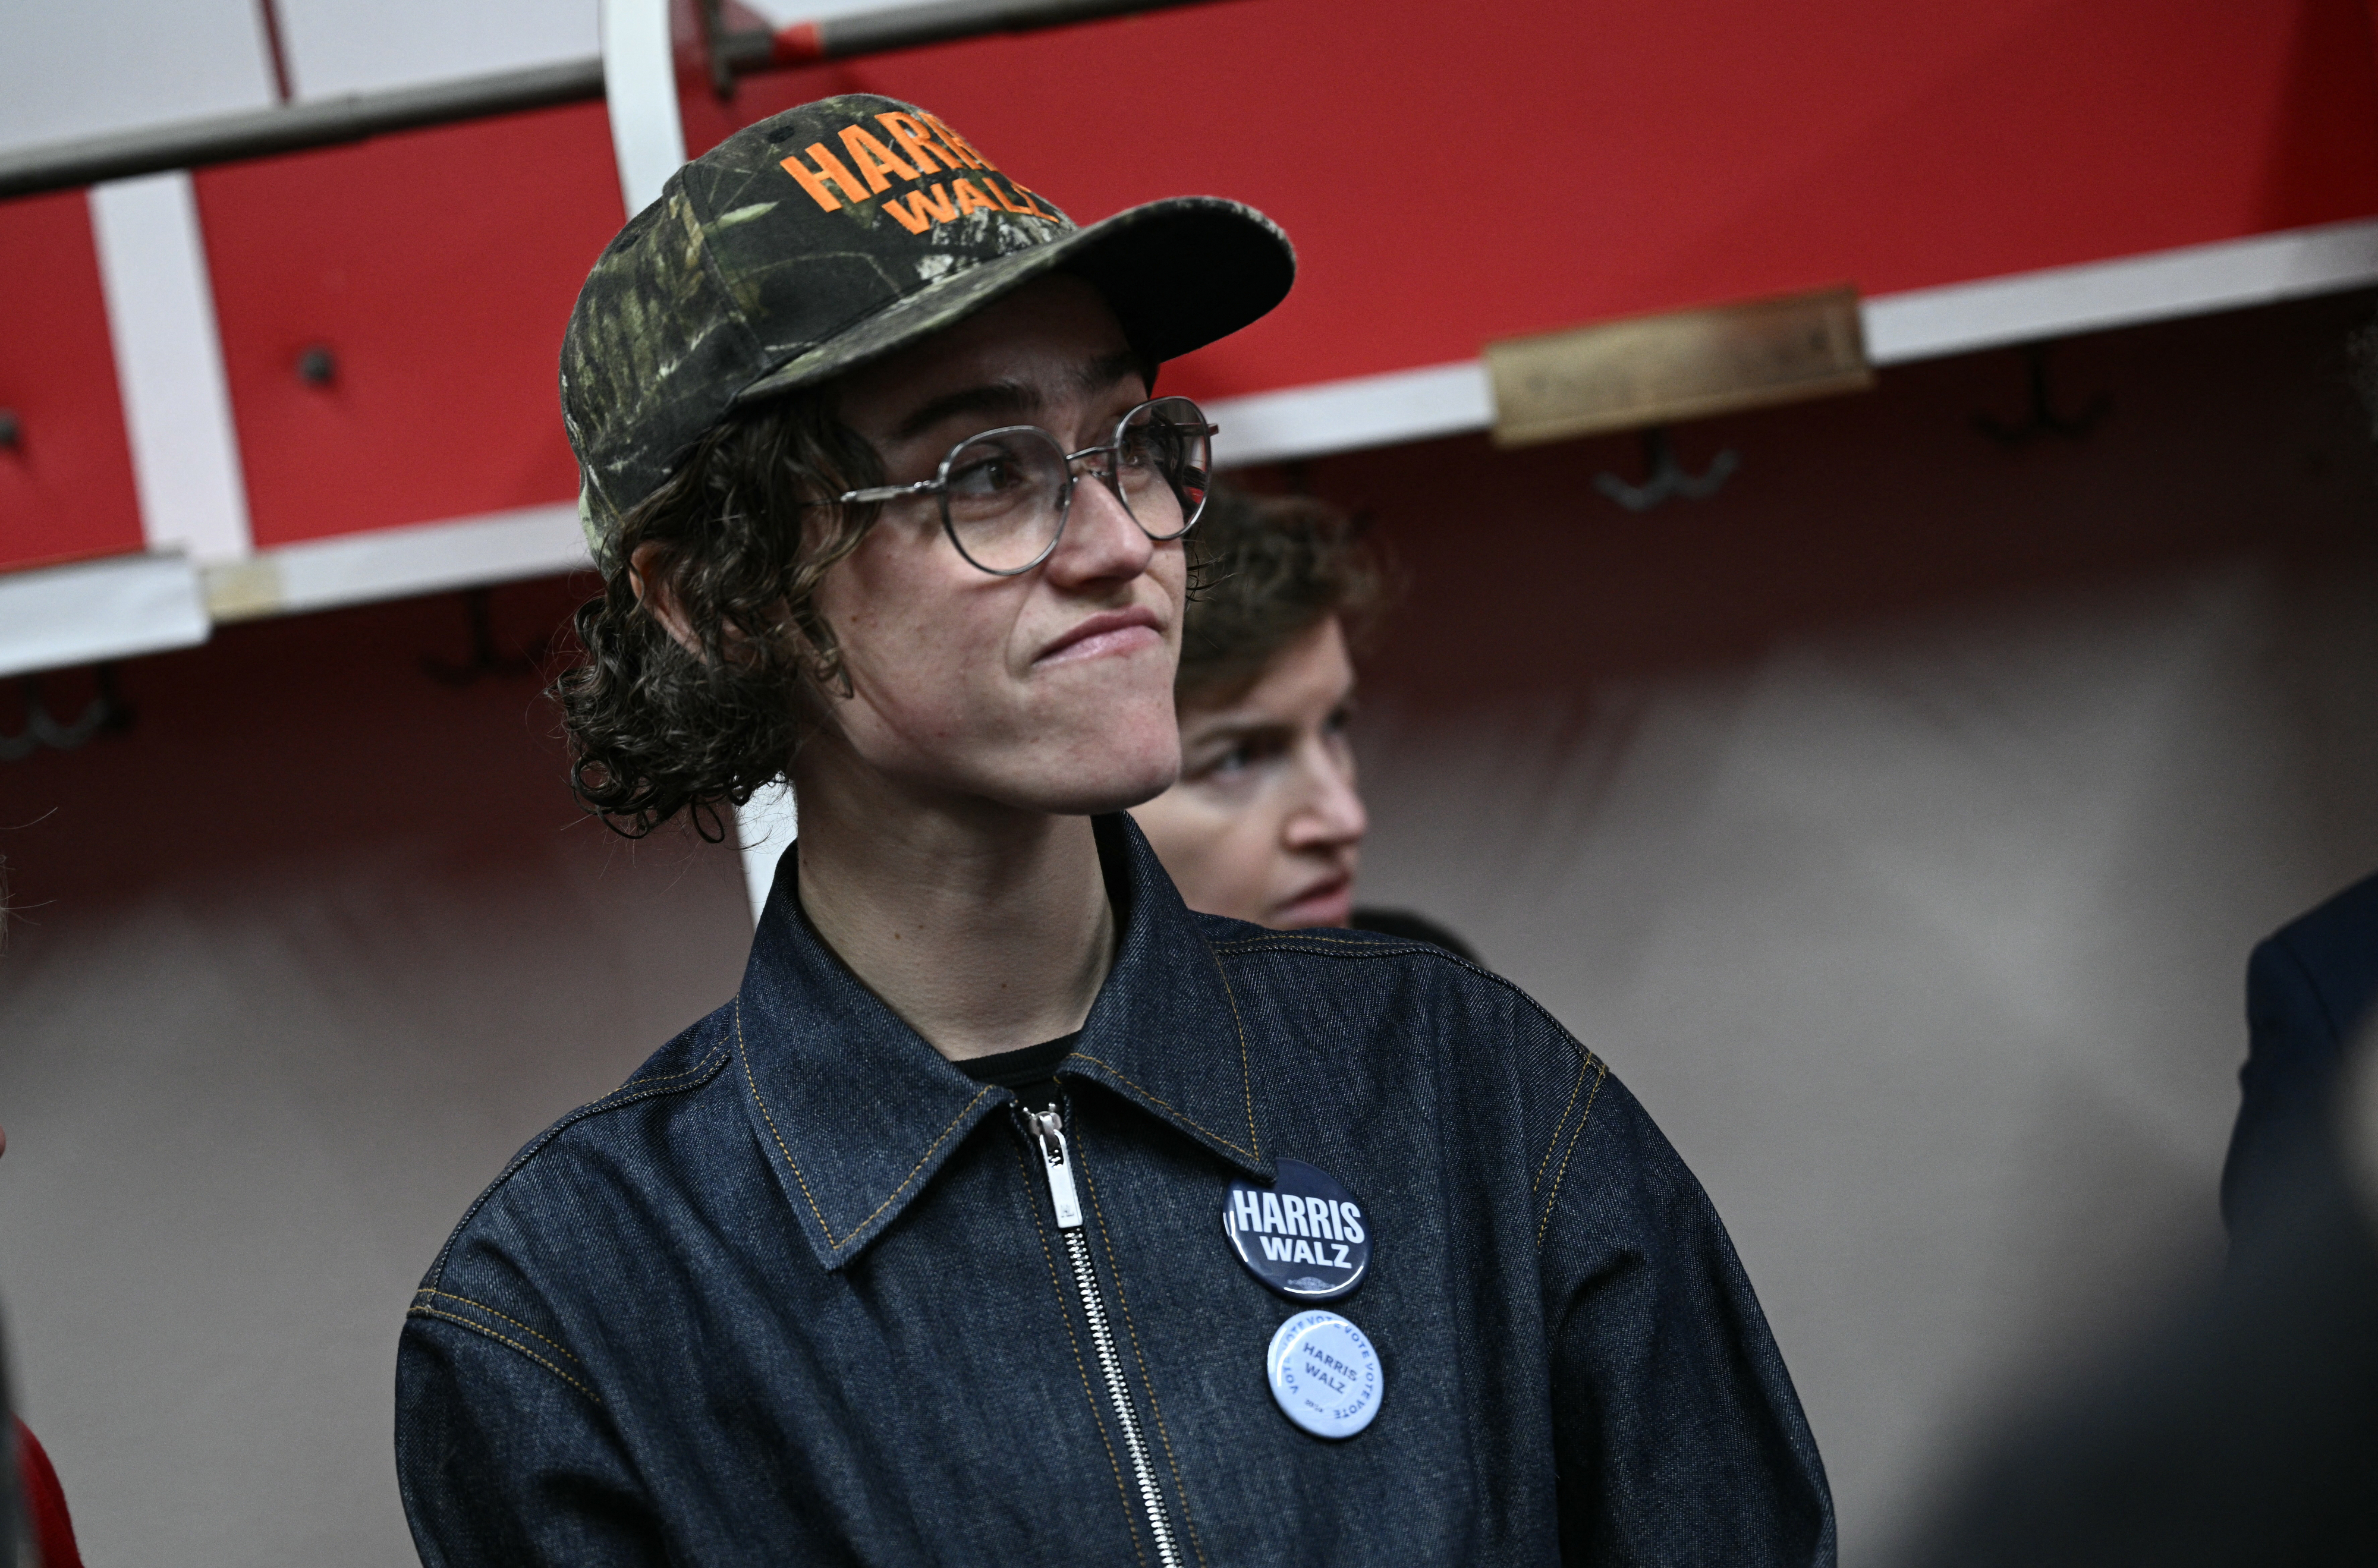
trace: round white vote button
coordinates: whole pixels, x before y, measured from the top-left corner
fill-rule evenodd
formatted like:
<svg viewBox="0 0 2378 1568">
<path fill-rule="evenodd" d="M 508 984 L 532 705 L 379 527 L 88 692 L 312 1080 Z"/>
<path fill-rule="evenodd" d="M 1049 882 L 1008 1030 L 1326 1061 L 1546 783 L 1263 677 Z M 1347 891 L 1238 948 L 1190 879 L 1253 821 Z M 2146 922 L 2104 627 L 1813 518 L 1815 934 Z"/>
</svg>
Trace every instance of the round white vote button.
<svg viewBox="0 0 2378 1568">
<path fill-rule="evenodd" d="M 1383 1377 L 1377 1352 L 1363 1333 L 1348 1319 L 1331 1311 L 1315 1310 L 1300 1313 L 1284 1322 L 1272 1338 L 1267 1356 L 1268 1382 L 1277 1403 L 1293 1423 L 1320 1438 L 1343 1439 L 1362 1431 L 1376 1415 L 1383 1394 Z"/>
</svg>

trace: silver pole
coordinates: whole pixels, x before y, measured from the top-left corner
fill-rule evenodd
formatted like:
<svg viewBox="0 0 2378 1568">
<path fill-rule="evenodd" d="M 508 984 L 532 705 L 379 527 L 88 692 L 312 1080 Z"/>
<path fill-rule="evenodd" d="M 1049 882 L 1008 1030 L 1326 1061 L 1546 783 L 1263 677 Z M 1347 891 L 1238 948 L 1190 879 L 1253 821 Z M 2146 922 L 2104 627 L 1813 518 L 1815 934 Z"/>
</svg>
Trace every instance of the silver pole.
<svg viewBox="0 0 2378 1568">
<path fill-rule="evenodd" d="M 773 35 L 741 34 L 721 39 L 719 52 L 732 68 L 746 70 L 761 38 L 767 37 L 773 62 L 779 65 L 847 58 L 1003 32 L 1023 32 L 1193 4 L 1201 0 L 928 0 L 924 3 L 790 25 Z"/>
<path fill-rule="evenodd" d="M 601 98 L 605 85 L 602 60 L 594 58 L 369 94 L 354 95 L 166 124 L 71 140 L 41 144 L 0 154 L 0 199 L 178 168 L 186 168 L 360 140 L 379 134 Z"/>
<path fill-rule="evenodd" d="M 294 103 L 0 151 L 0 200 L 141 174 L 357 141 L 377 135 L 580 102 L 604 98 L 604 65 L 598 57 L 399 90 Z M 710 45 L 720 80 L 751 71 L 870 54 L 995 33 L 1026 31 L 1198 3 L 1203 0 L 931 0 L 928 3 L 790 26 L 775 33 L 751 32 L 716 36 Z"/>
</svg>

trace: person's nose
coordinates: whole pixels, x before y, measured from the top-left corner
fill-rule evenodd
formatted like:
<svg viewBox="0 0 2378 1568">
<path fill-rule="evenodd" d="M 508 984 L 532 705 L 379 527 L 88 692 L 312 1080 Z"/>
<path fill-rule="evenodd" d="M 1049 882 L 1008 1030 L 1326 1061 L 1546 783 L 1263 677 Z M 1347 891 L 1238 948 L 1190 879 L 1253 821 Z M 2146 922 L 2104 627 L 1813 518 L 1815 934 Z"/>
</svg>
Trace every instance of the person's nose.
<svg viewBox="0 0 2378 1568">
<path fill-rule="evenodd" d="M 1135 578 L 1147 570 L 1156 547 L 1113 490 L 1085 464 L 1077 464 L 1070 509 L 1062 537 L 1044 569 L 1059 587 Z"/>
<path fill-rule="evenodd" d="M 1351 760 L 1342 747 L 1315 736 L 1304 743 L 1300 766 L 1304 797 L 1288 819 L 1284 833 L 1287 847 L 1295 850 L 1336 850 L 1357 847 L 1367 831 L 1367 812 L 1356 786 Z"/>
</svg>

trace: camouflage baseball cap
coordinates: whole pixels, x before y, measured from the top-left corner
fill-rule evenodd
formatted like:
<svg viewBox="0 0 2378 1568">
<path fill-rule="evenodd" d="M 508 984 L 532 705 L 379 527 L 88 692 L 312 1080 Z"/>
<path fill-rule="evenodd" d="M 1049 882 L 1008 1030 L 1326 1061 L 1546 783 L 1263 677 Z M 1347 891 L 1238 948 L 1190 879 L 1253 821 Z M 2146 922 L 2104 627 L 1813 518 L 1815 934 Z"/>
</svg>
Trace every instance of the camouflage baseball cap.
<svg viewBox="0 0 2378 1568">
<path fill-rule="evenodd" d="M 566 426 L 581 469 L 581 518 L 598 561 L 626 512 L 655 490 L 695 440 L 737 406 L 823 381 L 955 323 L 1033 279 L 1063 268 L 1099 288 L 1136 351 L 1156 362 L 1183 353 L 1247 325 L 1284 298 L 1294 275 L 1294 255 L 1284 233 L 1251 207 L 1212 197 L 1182 197 L 1140 205 L 1085 228 L 998 168 L 943 120 L 913 105 L 873 95 L 845 95 L 794 108 L 739 131 L 671 176 L 659 199 L 631 219 L 597 260 L 577 300 L 563 342 L 560 382 Z"/>
</svg>

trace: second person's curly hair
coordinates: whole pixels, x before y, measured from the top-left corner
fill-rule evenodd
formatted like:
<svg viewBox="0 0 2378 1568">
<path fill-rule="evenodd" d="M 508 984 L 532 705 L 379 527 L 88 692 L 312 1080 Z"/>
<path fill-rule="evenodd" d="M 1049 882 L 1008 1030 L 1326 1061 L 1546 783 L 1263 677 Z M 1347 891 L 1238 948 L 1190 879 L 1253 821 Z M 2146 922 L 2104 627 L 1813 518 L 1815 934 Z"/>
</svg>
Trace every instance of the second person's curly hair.
<svg viewBox="0 0 2378 1568">
<path fill-rule="evenodd" d="M 1338 616 L 1350 644 L 1359 648 L 1375 629 L 1399 585 L 1391 564 L 1346 512 L 1311 497 L 1261 497 L 1217 484 L 1190 538 L 1195 568 L 1175 685 L 1176 704 L 1183 709 L 1225 705 L 1246 692 L 1282 650 L 1329 615 Z"/>
</svg>

